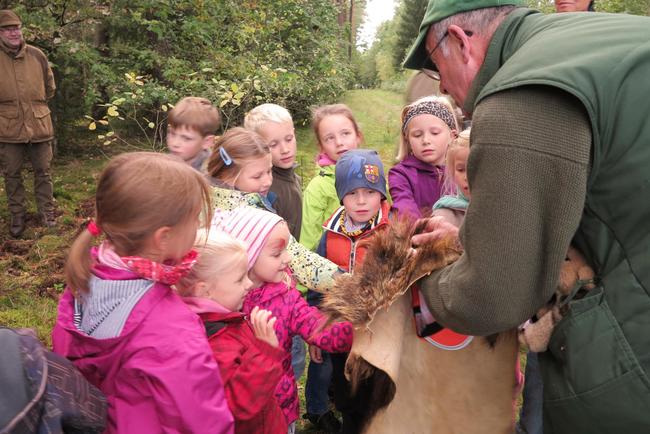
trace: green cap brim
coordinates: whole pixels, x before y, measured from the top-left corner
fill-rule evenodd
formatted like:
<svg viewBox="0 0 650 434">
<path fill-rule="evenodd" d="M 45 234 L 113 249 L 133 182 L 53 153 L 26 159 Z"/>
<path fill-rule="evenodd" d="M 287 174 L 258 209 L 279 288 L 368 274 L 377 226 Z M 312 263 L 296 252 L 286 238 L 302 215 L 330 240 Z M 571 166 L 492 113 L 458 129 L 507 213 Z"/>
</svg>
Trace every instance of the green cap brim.
<svg viewBox="0 0 650 434">
<path fill-rule="evenodd" d="M 430 0 L 427 7 L 425 14 L 419 29 L 419 33 L 408 54 L 404 62 L 403 67 L 410 69 L 420 69 L 424 68 L 438 71 L 437 67 L 431 60 L 426 49 L 426 38 L 430 25 L 456 14 L 472 10 L 509 5 L 520 6 L 526 6 L 525 0 Z"/>
<path fill-rule="evenodd" d="M 408 69 L 423 69 L 421 68 L 431 69 L 437 71 L 437 67 L 435 65 L 429 58 L 426 48 L 426 38 L 429 28 L 428 24 L 425 29 L 420 31 L 405 60 L 403 66 Z"/>
</svg>

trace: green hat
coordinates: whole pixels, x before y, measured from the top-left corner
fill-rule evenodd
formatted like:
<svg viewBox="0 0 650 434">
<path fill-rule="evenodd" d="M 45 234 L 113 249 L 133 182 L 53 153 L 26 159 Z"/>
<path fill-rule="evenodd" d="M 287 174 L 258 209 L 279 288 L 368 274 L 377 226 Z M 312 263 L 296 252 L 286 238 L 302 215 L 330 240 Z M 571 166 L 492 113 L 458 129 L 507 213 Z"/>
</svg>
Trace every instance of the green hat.
<svg viewBox="0 0 650 434">
<path fill-rule="evenodd" d="M 425 14 L 419 29 L 419 33 L 417 38 L 410 50 L 404 63 L 404 67 L 411 69 L 419 69 L 423 68 L 432 69 L 437 71 L 437 67 L 430 60 L 425 46 L 426 38 L 430 25 L 456 14 L 464 12 L 478 9 L 508 5 L 522 6 L 526 6 L 526 2 L 521 0 L 430 0 L 429 1 Z"/>
<path fill-rule="evenodd" d="M 18 25 L 19 26 L 22 24 L 20 19 L 16 13 L 9 9 L 0 10 L 0 27 L 14 26 Z"/>
</svg>

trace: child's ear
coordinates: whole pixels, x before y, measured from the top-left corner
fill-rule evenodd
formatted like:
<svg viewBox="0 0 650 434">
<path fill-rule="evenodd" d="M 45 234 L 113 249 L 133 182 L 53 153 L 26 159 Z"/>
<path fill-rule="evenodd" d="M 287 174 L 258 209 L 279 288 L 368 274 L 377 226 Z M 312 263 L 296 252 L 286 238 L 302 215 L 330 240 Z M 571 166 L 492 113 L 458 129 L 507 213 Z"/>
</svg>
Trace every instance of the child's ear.
<svg viewBox="0 0 650 434">
<path fill-rule="evenodd" d="M 153 245 L 151 246 L 157 251 L 161 251 L 165 249 L 168 245 L 171 232 L 171 227 L 167 226 L 164 226 L 157 229 L 152 235 L 151 241 Z"/>
<path fill-rule="evenodd" d="M 202 145 L 202 149 L 207 150 L 211 150 L 214 146 L 216 137 L 214 136 L 216 135 L 207 135 L 203 137 Z"/>
<path fill-rule="evenodd" d="M 201 281 L 197 283 L 194 286 L 192 293 L 193 296 L 201 297 L 205 297 L 207 295 L 208 291 L 208 286 L 206 282 Z"/>
<path fill-rule="evenodd" d="M 457 138 L 458 137 L 458 133 L 456 129 L 451 129 L 451 136 L 452 140 Z"/>
</svg>

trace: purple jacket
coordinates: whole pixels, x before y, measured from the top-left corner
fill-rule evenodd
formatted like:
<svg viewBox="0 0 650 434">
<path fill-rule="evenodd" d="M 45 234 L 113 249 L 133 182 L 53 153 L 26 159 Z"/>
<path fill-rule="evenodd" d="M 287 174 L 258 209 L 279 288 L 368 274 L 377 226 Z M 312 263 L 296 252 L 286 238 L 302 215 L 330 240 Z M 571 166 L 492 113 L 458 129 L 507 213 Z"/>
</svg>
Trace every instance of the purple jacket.
<svg viewBox="0 0 650 434">
<path fill-rule="evenodd" d="M 290 287 L 283 283 L 266 283 L 261 287 L 251 290 L 246 296 L 242 310 L 247 316 L 255 306 L 271 311 L 276 318 L 275 330 L 280 346 L 284 351 L 282 362 L 283 375 L 275 390 L 275 396 L 289 424 L 296 420 L 299 414 L 299 403 L 296 382 L 291 363 L 291 349 L 293 336 L 300 335 L 306 342 L 329 352 L 338 353 L 348 352 L 352 346 L 353 330 L 351 324 L 347 322 L 335 323 L 326 328 L 322 328 L 326 320 L 317 308 L 309 306 L 293 283 Z"/>
<path fill-rule="evenodd" d="M 95 385 L 106 395 L 108 402 L 108 414 L 107 433 L 133 434 L 148 433 L 233 433 L 233 418 L 227 405 L 218 367 L 214 359 L 201 321 L 167 285 L 155 284 L 140 300 L 132 311 L 118 337 L 103 339 L 95 339 L 78 330 L 74 324 L 74 297 L 68 288 L 59 302 L 57 321 L 52 334 L 54 351 L 70 359 L 91 384 Z M 138 279 L 134 274 L 98 264 L 93 271 L 96 276 L 108 280 Z"/>
<path fill-rule="evenodd" d="M 393 202 L 393 208 L 401 215 L 409 215 L 415 218 L 423 217 L 423 212 L 430 212 L 434 203 L 440 198 L 443 184 L 443 167 L 430 165 L 419 160 L 413 155 L 409 155 L 389 170 L 388 175 L 389 192 Z"/>
</svg>

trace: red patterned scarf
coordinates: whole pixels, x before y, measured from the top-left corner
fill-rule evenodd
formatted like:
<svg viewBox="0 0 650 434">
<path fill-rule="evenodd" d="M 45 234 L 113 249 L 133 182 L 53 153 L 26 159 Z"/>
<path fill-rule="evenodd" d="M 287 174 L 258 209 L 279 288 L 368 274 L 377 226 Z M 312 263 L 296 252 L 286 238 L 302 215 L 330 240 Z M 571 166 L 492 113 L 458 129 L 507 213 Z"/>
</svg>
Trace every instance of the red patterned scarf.
<svg viewBox="0 0 650 434">
<path fill-rule="evenodd" d="M 198 251 L 192 250 L 181 260 L 180 264 L 174 265 L 169 265 L 155 262 L 149 259 L 135 256 L 121 257 L 121 259 L 129 270 L 142 278 L 169 285 L 173 285 L 178 282 L 181 278 L 188 274 L 198 260 Z"/>
</svg>

